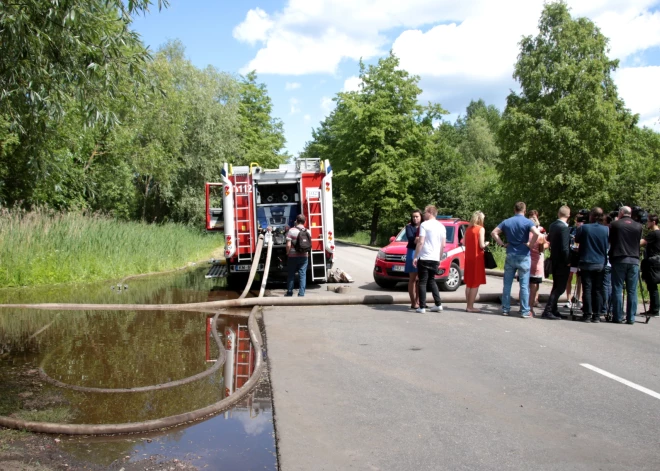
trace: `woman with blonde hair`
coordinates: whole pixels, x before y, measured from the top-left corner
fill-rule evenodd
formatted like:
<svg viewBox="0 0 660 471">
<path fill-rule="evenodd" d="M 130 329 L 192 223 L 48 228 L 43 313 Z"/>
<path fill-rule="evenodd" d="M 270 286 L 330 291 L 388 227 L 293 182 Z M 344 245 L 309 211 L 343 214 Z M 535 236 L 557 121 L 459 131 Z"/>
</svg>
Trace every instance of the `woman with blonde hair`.
<svg viewBox="0 0 660 471">
<path fill-rule="evenodd" d="M 485 242 L 484 215 L 481 211 L 475 211 L 472 216 L 464 237 L 465 253 L 465 264 L 464 281 L 466 286 L 467 312 L 482 312 L 478 309 L 474 308 L 474 303 L 478 292 L 479 286 L 486 283 L 484 255 L 484 251 L 490 242 Z"/>
</svg>

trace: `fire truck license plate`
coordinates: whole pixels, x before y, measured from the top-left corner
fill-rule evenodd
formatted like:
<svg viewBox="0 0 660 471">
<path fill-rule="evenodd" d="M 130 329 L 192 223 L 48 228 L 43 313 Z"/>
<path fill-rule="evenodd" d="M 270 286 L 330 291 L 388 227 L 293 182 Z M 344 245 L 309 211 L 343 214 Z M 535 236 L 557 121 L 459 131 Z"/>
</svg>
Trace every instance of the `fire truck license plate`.
<svg viewBox="0 0 660 471">
<path fill-rule="evenodd" d="M 403 265 L 393 265 L 392 270 L 394 271 L 403 272 L 405 268 L 405 266 Z"/>
<path fill-rule="evenodd" d="M 235 267 L 235 271 L 239 272 L 240 271 L 249 271 L 251 267 L 251 265 L 236 265 Z"/>
</svg>

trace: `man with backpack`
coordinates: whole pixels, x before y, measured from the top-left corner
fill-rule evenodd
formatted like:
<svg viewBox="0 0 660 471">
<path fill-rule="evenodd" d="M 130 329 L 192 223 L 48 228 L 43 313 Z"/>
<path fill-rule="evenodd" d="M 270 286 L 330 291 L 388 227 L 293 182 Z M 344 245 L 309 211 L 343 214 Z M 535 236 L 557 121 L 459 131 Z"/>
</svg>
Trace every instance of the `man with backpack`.
<svg viewBox="0 0 660 471">
<path fill-rule="evenodd" d="M 285 296 L 293 296 L 293 292 L 295 277 L 297 272 L 299 276 L 299 287 L 298 296 L 301 297 L 305 295 L 306 281 L 306 274 L 308 263 L 308 255 L 311 250 L 311 234 L 304 226 L 306 219 L 303 214 L 299 214 L 296 218 L 296 226 L 292 228 L 287 232 L 286 239 L 286 249 L 288 256 L 287 266 L 288 270 L 287 289 Z"/>
</svg>

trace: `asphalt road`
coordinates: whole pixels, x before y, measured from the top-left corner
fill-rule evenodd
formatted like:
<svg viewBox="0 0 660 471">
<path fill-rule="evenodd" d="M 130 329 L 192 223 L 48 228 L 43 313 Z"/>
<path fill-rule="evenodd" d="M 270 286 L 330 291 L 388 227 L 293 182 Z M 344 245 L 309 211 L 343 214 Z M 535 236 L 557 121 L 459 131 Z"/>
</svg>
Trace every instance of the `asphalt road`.
<svg viewBox="0 0 660 471">
<path fill-rule="evenodd" d="M 416 314 L 405 306 L 338 306 L 266 308 L 264 312 L 280 465 L 282 470 L 625 470 L 660 470 L 660 319 L 645 325 L 590 324 L 499 316 L 498 306 L 484 306 L 483 314 L 464 313 L 464 305 L 452 304 L 441 313 Z M 381 290 L 370 280 L 375 252 L 354 248 L 340 247 L 337 264 L 356 280 L 351 290 Z M 502 280 L 492 278 L 484 291 L 500 289 Z M 324 285 L 308 290 L 309 296 L 327 295 Z"/>
</svg>

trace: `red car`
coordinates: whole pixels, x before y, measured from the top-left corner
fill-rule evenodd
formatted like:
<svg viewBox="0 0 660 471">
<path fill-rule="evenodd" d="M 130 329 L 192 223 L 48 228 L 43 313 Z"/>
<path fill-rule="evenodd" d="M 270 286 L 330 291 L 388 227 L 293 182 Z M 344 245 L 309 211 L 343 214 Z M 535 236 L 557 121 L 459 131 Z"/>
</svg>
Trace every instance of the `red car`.
<svg viewBox="0 0 660 471">
<path fill-rule="evenodd" d="M 435 279 L 442 291 L 456 291 L 462 282 L 465 263 L 464 247 L 462 242 L 469 223 L 457 218 L 438 216 L 437 219 L 445 226 L 447 238 L 437 275 Z M 407 282 L 409 278 L 408 274 L 404 272 L 407 240 L 405 228 L 395 237 L 391 237 L 390 244 L 379 250 L 376 259 L 373 274 L 374 280 L 380 287 L 390 289 L 400 282 Z"/>
</svg>

